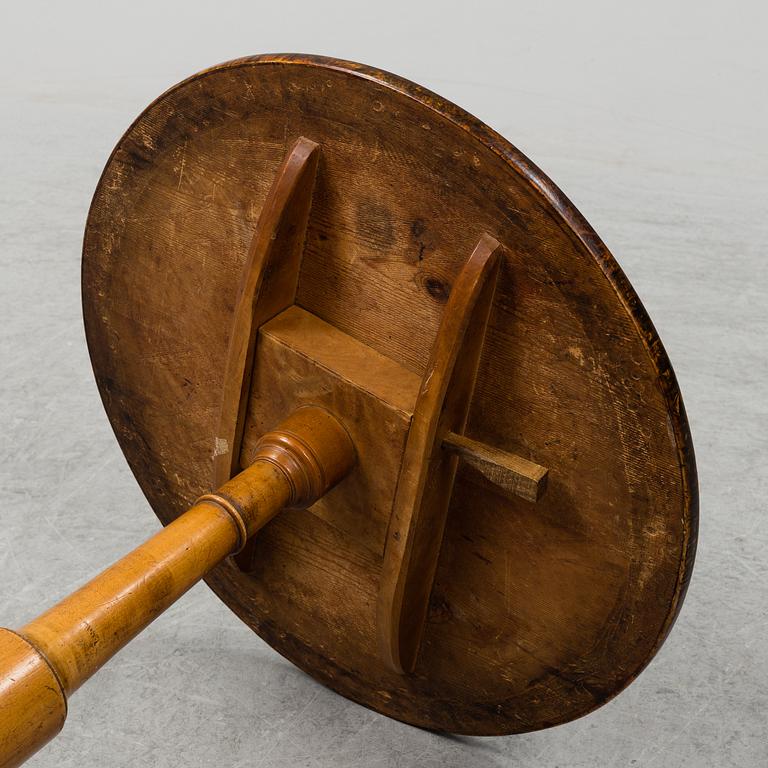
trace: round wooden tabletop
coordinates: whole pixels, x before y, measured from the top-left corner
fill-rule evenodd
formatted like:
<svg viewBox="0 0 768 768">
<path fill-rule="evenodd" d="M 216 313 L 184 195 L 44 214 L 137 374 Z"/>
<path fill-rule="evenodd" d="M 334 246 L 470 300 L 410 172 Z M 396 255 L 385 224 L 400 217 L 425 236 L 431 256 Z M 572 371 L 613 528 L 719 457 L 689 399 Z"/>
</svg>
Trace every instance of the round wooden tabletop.
<svg viewBox="0 0 768 768">
<path fill-rule="evenodd" d="M 376 603 L 383 549 L 374 532 L 386 530 L 388 510 L 372 509 L 365 541 L 306 510 L 286 510 L 257 535 L 251 574 L 228 561 L 207 578 L 214 592 L 270 645 L 318 680 L 359 703 L 417 726 L 466 734 L 504 734 L 538 729 L 571 720 L 600 706 L 632 681 L 658 650 L 679 611 L 694 560 L 697 520 L 696 471 L 687 421 L 674 374 L 652 323 L 618 265 L 589 225 L 547 177 L 503 138 L 452 104 L 405 80 L 371 68 L 332 59 L 278 55 L 237 60 L 200 73 L 169 90 L 142 113 L 119 142 L 99 182 L 88 219 L 83 254 L 83 304 L 90 355 L 104 406 L 129 464 L 158 517 L 167 524 L 210 488 L 225 357 L 240 276 L 263 201 L 288 148 L 301 135 L 321 145 L 321 153 L 297 294 L 298 305 L 417 375 L 422 375 L 454 280 L 483 232 L 506 246 L 466 434 L 549 468 L 549 489 L 536 503 L 498 493 L 462 464 L 456 478 L 418 663 L 412 675 L 397 674 L 382 663 L 376 644 Z"/>
</svg>

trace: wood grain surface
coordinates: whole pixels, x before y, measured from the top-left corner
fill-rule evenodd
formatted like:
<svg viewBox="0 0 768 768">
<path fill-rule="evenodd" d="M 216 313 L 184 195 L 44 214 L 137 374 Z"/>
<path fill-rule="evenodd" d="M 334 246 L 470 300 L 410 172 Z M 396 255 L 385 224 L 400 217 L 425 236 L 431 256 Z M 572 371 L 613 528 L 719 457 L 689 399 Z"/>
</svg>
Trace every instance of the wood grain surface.
<svg viewBox="0 0 768 768">
<path fill-rule="evenodd" d="M 0 632 L 0 699 L 2 706 L 0 713 L 0 767 L 13 768 L 19 765 L 60 731 L 65 721 L 67 712 L 67 702 L 60 680 L 44 655 L 24 638 L 4 627 Z"/>
<path fill-rule="evenodd" d="M 587 223 L 549 180 L 505 140 L 453 105 L 391 74 L 336 60 L 272 55 L 236 61 L 194 76 L 159 98 L 129 129 L 111 156 L 94 197 L 83 247 L 83 299 L 89 349 L 106 412 L 139 483 L 162 521 L 168 523 L 209 487 L 228 338 L 242 268 L 260 210 L 280 164 L 297 137 L 306 136 L 322 147 L 298 287 L 298 305 L 421 377 L 453 282 L 483 231 L 506 245 L 466 435 L 549 468 L 548 490 L 536 504 L 502 495 L 468 464 L 459 467 L 450 508 L 418 665 L 410 677 L 393 673 L 380 661 L 375 640 L 375 605 L 382 560 L 369 547 L 308 511 L 290 511 L 269 523 L 256 539 L 254 572 L 246 575 L 229 562 L 212 573 L 207 582 L 236 613 L 282 654 L 331 688 L 382 713 L 425 727 L 477 735 L 520 732 L 562 723 L 596 708 L 631 682 L 655 653 L 674 621 L 690 576 L 696 539 L 697 499 L 695 467 L 685 413 L 672 369 L 654 328 L 621 270 Z"/>
</svg>

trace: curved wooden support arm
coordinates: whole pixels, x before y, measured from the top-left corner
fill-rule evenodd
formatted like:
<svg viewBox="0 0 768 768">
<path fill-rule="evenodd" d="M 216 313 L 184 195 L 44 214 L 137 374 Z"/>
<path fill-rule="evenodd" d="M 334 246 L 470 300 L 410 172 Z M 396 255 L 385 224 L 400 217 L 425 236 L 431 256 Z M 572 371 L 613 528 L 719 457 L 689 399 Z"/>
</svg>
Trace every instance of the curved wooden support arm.
<svg viewBox="0 0 768 768">
<path fill-rule="evenodd" d="M 462 434 L 466 422 L 504 248 L 494 238 L 483 234 L 455 282 L 441 323 L 415 406 L 398 483 L 383 561 L 377 608 L 377 631 L 380 653 L 387 666 L 400 674 L 413 671 L 419 650 L 457 466 L 457 454 L 442 449 L 444 435 L 455 432 Z"/>
<path fill-rule="evenodd" d="M 58 733 L 66 717 L 67 697 L 127 643 L 221 561 L 240 550 L 248 539 L 284 507 L 309 505 L 349 472 L 355 461 L 355 450 L 343 426 L 325 410 L 313 407 L 298 408 L 280 427 L 264 436 L 254 463 L 213 493 L 202 497 L 175 521 L 71 595 L 15 632 L 0 628 L 0 768 L 18 765 Z"/>
<path fill-rule="evenodd" d="M 248 253 L 239 288 L 228 346 L 226 367 L 214 456 L 214 485 L 220 486 L 240 470 L 240 451 L 254 361 L 254 352 L 259 326 L 294 303 L 319 157 L 319 146 L 309 139 L 300 136 L 283 160 L 263 207 Z"/>
</svg>

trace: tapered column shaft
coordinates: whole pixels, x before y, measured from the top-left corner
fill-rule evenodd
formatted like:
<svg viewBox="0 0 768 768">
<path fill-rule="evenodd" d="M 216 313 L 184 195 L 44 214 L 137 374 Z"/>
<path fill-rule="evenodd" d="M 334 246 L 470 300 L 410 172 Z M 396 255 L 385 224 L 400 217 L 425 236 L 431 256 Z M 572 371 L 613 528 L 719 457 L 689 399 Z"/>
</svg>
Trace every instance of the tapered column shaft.
<svg viewBox="0 0 768 768">
<path fill-rule="evenodd" d="M 308 506 L 346 474 L 355 462 L 355 450 L 346 432 L 336 419 L 320 408 L 300 408 L 278 428 L 264 436 L 255 462 L 212 494 L 204 496 L 168 526 L 65 599 L 25 625 L 18 633 L 0 628 L 0 768 L 18 765 L 59 732 L 66 715 L 68 697 L 128 642 L 222 560 L 243 548 L 247 539 L 286 506 Z"/>
<path fill-rule="evenodd" d="M 222 560 L 238 549 L 241 535 L 238 525 L 229 512 L 212 501 L 203 501 L 195 505 L 165 528 L 75 592 L 23 627 L 18 633 L 43 653 L 54 669 L 66 694 L 71 694 L 110 658 Z M 274 465 L 259 461 L 223 487 L 249 485 L 259 489 L 259 501 L 249 511 L 250 528 L 256 529 L 265 523 L 287 503 L 291 491 L 286 476 Z"/>
</svg>

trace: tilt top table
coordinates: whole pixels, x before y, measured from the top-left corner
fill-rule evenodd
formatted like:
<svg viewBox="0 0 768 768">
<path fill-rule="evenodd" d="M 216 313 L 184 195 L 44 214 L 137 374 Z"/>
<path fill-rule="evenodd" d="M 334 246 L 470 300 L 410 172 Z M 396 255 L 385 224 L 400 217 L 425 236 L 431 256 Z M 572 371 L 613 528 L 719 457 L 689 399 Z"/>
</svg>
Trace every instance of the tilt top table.
<svg viewBox="0 0 768 768">
<path fill-rule="evenodd" d="M 169 90 L 144 111 L 117 144 L 95 192 L 85 232 L 82 275 L 83 309 L 92 365 L 107 415 L 138 483 L 166 528 L 88 584 L 16 632 L 0 630 L 0 766 L 16 765 L 56 734 L 65 720 L 68 697 L 109 658 L 200 578 L 256 633 L 289 660 L 340 694 L 386 715 L 425 728 L 478 736 L 519 733 L 563 723 L 594 710 L 628 685 L 658 651 L 680 608 L 692 570 L 697 530 L 697 486 L 692 444 L 678 385 L 655 329 L 619 266 L 581 215 L 545 175 L 497 133 L 434 94 L 386 72 L 338 60 L 296 55 L 268 55 L 234 61 L 200 73 Z"/>
</svg>

